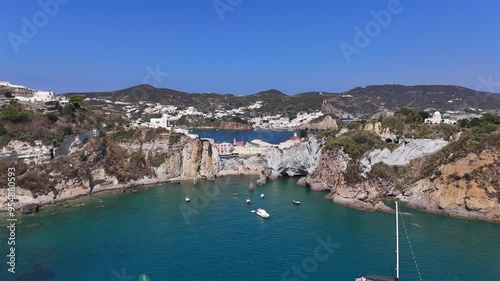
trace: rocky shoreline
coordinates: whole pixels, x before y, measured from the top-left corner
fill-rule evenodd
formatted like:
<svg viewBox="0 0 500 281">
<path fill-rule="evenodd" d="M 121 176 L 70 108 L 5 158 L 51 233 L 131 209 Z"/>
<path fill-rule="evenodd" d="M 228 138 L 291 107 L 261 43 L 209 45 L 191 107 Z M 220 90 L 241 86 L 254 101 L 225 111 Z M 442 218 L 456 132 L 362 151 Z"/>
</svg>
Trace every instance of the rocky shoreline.
<svg viewBox="0 0 500 281">
<path fill-rule="evenodd" d="M 424 179 L 403 188 L 395 186 L 392 182 L 379 178 L 366 178 L 354 184 L 348 182 L 348 172 L 352 167 L 351 157 L 341 151 L 322 151 L 322 144 L 313 137 L 287 149 L 271 148 L 263 155 L 232 158 L 221 158 L 208 141 L 184 138 L 177 144 L 169 144 L 167 136 L 151 142 L 136 141 L 129 143 L 119 143 L 117 147 L 105 147 L 97 134 L 86 134 L 82 137 L 71 137 L 65 143 L 66 153 L 53 160 L 49 160 L 51 168 L 47 170 L 47 152 L 25 143 L 14 143 L 4 155 L 22 160 L 30 158 L 32 162 L 27 169 L 39 178 L 46 177 L 51 179 L 45 183 L 55 186 L 34 192 L 25 186 L 17 189 L 18 210 L 25 213 L 35 212 L 40 206 L 58 203 L 98 193 L 132 189 L 136 187 L 178 182 L 184 180 L 206 179 L 213 180 L 224 176 L 255 175 L 260 177 L 255 184 L 262 187 L 268 181 L 284 176 L 299 177 L 298 184 L 314 191 L 329 191 L 327 198 L 337 204 L 368 211 L 391 211 L 382 200 L 399 200 L 411 208 L 452 217 L 486 221 L 500 223 L 500 208 L 494 183 L 499 173 L 498 169 L 500 158 L 498 150 L 484 151 L 479 154 L 470 154 L 451 163 L 441 166 L 433 177 Z M 378 163 L 389 165 L 404 165 L 442 148 L 447 143 L 440 140 L 411 140 L 393 150 L 374 150 L 361 160 L 361 173 L 367 174 Z M 147 166 L 136 170 L 140 175 L 122 174 L 121 169 L 127 169 L 133 155 L 144 157 L 139 164 Z M 7 211 L 7 189 L 2 189 L 0 195 L 0 211 Z M 114 151 L 130 155 L 120 159 L 116 158 L 106 159 Z M 118 180 L 125 176 L 138 176 L 132 180 Z M 108 163 L 114 163 L 111 170 Z M 62 165 L 56 165 L 62 159 Z"/>
</svg>

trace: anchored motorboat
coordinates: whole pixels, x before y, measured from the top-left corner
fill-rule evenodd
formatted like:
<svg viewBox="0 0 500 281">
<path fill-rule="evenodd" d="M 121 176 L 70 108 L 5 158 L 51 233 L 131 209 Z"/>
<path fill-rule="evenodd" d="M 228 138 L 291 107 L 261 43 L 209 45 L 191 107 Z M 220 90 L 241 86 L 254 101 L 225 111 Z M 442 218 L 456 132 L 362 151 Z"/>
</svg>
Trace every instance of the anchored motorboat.
<svg viewBox="0 0 500 281">
<path fill-rule="evenodd" d="M 246 203 L 249 204 L 251 204 L 251 200 L 250 199 L 246 199 Z"/>
<path fill-rule="evenodd" d="M 265 197 L 264 194 L 261 194 L 260 197 L 263 198 Z"/>
<path fill-rule="evenodd" d="M 293 203 L 297 205 L 300 205 L 301 204 L 299 200 L 294 200 L 296 199 L 292 200 Z"/>
<path fill-rule="evenodd" d="M 188 195 L 185 199 L 186 202 L 189 202 L 191 199 L 190 195 L 189 197 Z"/>
<path fill-rule="evenodd" d="M 258 208 L 256 212 L 256 214 L 263 218 L 267 218 L 266 219 L 270 217 L 269 213 L 267 213 L 264 209 Z"/>
</svg>

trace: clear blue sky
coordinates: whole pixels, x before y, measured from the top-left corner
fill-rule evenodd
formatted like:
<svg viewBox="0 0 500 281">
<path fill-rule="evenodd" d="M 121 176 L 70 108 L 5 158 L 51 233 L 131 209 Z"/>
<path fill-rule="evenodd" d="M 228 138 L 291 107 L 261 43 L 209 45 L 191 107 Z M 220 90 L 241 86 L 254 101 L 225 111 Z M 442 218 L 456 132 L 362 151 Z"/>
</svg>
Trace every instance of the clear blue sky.
<svg viewBox="0 0 500 281">
<path fill-rule="evenodd" d="M 478 77 L 492 75 L 493 81 L 500 81 L 500 0 L 400 0 L 399 13 L 392 14 L 390 22 L 376 33 L 369 43 L 351 56 L 349 64 L 340 47 L 341 41 L 355 47 L 355 26 L 362 29 L 374 19 L 371 11 L 387 10 L 391 0 L 217 0 L 224 5 L 237 4 L 223 14 L 222 21 L 214 6 L 214 0 L 178 0 L 148 1 L 62 0 L 56 13 L 47 14 L 37 1 L 3 0 L 0 21 L 0 79 L 38 89 L 51 89 L 59 93 L 71 91 L 100 91 L 121 89 L 142 83 L 148 75 L 148 67 L 153 70 L 157 67 L 169 75 L 156 80 L 150 76 L 149 83 L 160 87 L 192 92 L 209 92 L 247 94 L 274 88 L 289 94 L 317 90 L 339 92 L 358 86 L 377 84 L 451 84 L 474 88 L 480 83 Z M 23 16 L 37 28 L 35 33 L 24 25 Z M 500 92 L 500 85 L 496 85 L 496 92 Z M 57 0 L 40 0 L 49 3 Z"/>
</svg>

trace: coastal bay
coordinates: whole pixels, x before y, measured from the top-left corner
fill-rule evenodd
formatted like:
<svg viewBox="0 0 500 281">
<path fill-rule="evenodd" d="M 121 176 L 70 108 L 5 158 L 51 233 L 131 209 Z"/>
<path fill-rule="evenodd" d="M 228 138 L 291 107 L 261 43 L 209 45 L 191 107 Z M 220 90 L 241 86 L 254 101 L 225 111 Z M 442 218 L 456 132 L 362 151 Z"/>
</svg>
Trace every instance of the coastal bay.
<svg viewBox="0 0 500 281">
<path fill-rule="evenodd" d="M 327 193 L 317 192 L 298 186 L 294 178 L 283 178 L 273 181 L 251 193 L 247 189 L 249 182 L 258 179 L 252 176 L 218 178 L 214 181 L 184 182 L 145 188 L 121 194 L 101 194 L 68 202 L 68 207 L 54 205 L 43 207 L 36 215 L 22 215 L 18 224 L 17 239 L 19 246 L 17 279 L 36 275 L 38 280 L 118 280 L 115 275 L 133 277 L 135 281 L 139 275 L 145 273 L 153 280 L 349 280 L 361 273 L 392 274 L 395 262 L 394 247 L 394 215 L 388 213 L 359 211 L 334 204 L 323 198 Z M 425 213 L 411 209 L 402 208 L 403 212 L 411 214 L 403 217 L 423 280 L 496 280 L 500 266 L 498 239 L 500 232 L 498 225 L 484 222 L 461 220 Z M 418 279 L 406 238 L 401 236 L 401 275 L 406 279 Z M 332 253 L 323 247 L 321 253 L 327 259 L 313 263 L 315 249 L 325 243 L 330 242 Z M 249 211 L 259 207 L 266 209 L 272 216 L 265 221 Z M 0 280 L 16 280 L 2 271 Z M 1 237 L 0 250 L 5 253 L 5 237 Z M 291 203 L 292 199 L 302 200 L 300 207 Z M 193 198 L 189 204 L 183 200 L 187 195 Z M 249 197 L 254 204 L 248 205 L 243 202 Z M 260 198 L 261 193 L 265 193 L 265 199 Z M 300 277 L 297 268 L 304 274 Z M 399 230 L 404 233 L 403 225 Z"/>
</svg>

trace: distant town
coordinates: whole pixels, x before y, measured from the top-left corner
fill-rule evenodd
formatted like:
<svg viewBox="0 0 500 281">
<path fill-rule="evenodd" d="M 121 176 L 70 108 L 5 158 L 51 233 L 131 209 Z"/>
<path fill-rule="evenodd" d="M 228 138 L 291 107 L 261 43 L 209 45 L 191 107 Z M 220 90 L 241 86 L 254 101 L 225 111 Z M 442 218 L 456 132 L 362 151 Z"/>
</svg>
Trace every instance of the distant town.
<svg viewBox="0 0 500 281">
<path fill-rule="evenodd" d="M 180 120 L 187 118 L 196 118 L 220 120 L 226 117 L 239 117 L 250 111 L 262 108 L 264 101 L 258 100 L 252 104 L 228 110 L 218 109 L 212 112 L 202 112 L 193 106 L 183 107 L 170 104 L 155 103 L 148 101 L 129 102 L 96 97 L 85 97 L 84 102 L 91 104 L 110 104 L 121 108 L 119 114 L 128 119 L 131 127 L 138 127 L 161 128 L 183 134 L 191 138 L 198 138 L 197 134 L 190 133 L 188 126 L 179 125 Z M 0 102 L 4 105 L 15 101 L 21 104 L 27 109 L 47 113 L 60 110 L 69 104 L 69 98 L 62 95 L 56 95 L 53 91 L 36 90 L 20 85 L 15 85 L 5 81 L 0 81 Z M 292 118 L 283 114 L 275 114 L 246 118 L 246 122 L 254 129 L 271 130 L 293 130 L 307 128 L 308 124 L 324 118 L 326 114 L 320 110 L 314 110 L 310 112 L 299 112 Z M 263 154 L 269 147 L 277 147 L 284 149 L 291 147 L 300 142 L 301 138 L 296 134 L 288 140 L 279 144 L 273 144 L 257 139 L 245 142 L 234 139 L 233 143 L 227 142 L 217 142 L 213 139 L 208 139 L 221 156 L 234 156 L 239 155 L 246 156 Z M 459 119 L 476 117 L 481 115 L 482 109 L 476 109 L 476 112 L 470 113 L 448 110 L 443 114 L 430 108 L 426 111 L 433 113 L 423 121 L 427 124 L 456 124 Z M 347 123 L 361 120 L 347 114 L 342 114 L 339 120 Z M 386 109 L 382 114 L 389 117 L 395 113 Z M 341 99 L 352 98 L 352 94 L 339 95 Z M 112 110 L 103 110 L 105 114 L 113 114 Z M 447 103 L 457 102 L 459 100 L 451 100 Z"/>
</svg>

